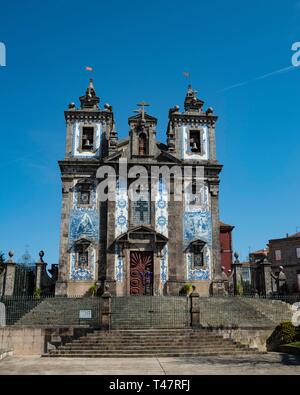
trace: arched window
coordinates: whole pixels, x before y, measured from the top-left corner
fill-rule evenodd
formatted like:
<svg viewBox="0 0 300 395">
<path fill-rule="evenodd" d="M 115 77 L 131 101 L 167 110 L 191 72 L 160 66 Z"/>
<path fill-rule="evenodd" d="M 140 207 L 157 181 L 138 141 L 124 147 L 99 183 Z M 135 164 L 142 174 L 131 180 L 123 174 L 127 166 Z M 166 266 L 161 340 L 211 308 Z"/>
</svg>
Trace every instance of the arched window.
<svg viewBox="0 0 300 395">
<path fill-rule="evenodd" d="M 81 239 L 76 242 L 75 243 L 74 248 L 76 253 L 76 257 L 75 268 L 77 271 L 78 269 L 85 270 L 89 270 L 90 264 L 89 249 L 91 245 L 90 241 L 85 239 Z"/>
<path fill-rule="evenodd" d="M 147 137 L 145 133 L 141 133 L 139 136 L 139 155 L 141 156 L 145 156 L 147 153 Z"/>
</svg>

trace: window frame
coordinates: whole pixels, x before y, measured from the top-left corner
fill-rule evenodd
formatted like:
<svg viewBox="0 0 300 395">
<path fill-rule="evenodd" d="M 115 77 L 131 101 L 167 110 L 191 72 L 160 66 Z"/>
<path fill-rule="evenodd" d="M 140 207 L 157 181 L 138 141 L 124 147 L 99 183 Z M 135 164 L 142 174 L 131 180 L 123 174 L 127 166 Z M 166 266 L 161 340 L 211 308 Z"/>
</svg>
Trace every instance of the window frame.
<svg viewBox="0 0 300 395">
<path fill-rule="evenodd" d="M 187 153 L 190 155 L 198 155 L 202 156 L 205 155 L 206 151 L 205 153 L 204 138 L 203 140 L 204 130 L 201 128 L 190 128 L 188 131 L 188 136 Z M 195 152 L 192 151 L 191 142 L 191 134 L 194 133 L 199 133 L 199 137 L 200 149 L 199 151 Z"/>
<path fill-rule="evenodd" d="M 78 203 L 80 207 L 89 207 L 91 203 L 91 190 L 89 189 L 85 189 L 87 190 L 80 190 L 78 193 L 78 198 L 79 202 Z M 83 203 L 82 200 L 82 195 L 84 194 L 88 194 L 88 201 L 87 203 Z"/>
<path fill-rule="evenodd" d="M 196 242 L 191 244 L 190 250 L 192 254 L 192 266 L 194 270 L 204 270 L 206 269 L 205 254 L 204 255 L 206 243 L 204 243 Z M 201 265 L 197 263 L 196 262 L 196 257 L 200 257 L 198 256 L 202 257 L 200 258 L 202 263 Z"/>
<path fill-rule="evenodd" d="M 92 197 L 92 192 L 95 192 L 95 186 L 92 182 L 86 181 L 81 181 L 79 180 L 76 184 L 74 188 L 74 193 L 77 193 L 77 201 L 76 203 L 78 208 L 92 208 L 95 204 L 91 201 Z M 81 203 L 81 197 L 82 193 L 86 193 L 87 191 L 89 194 L 89 202 L 87 203 Z"/>
<path fill-rule="evenodd" d="M 78 151 L 81 153 L 85 152 L 88 153 L 95 153 L 96 151 L 96 125 L 82 124 L 81 123 L 80 128 L 79 144 Z M 83 148 L 83 140 L 84 128 L 88 128 L 93 129 L 93 143 L 91 149 L 89 149 Z"/>
<path fill-rule="evenodd" d="M 83 255 L 83 253 L 86 257 L 86 264 L 83 265 L 85 265 L 84 270 L 89 270 L 89 253 L 88 249 L 83 249 L 82 251 L 78 251 L 77 254 L 77 266 L 78 268 L 82 268 L 82 265 L 80 259 L 81 255 Z"/>
<path fill-rule="evenodd" d="M 280 249 L 275 249 L 274 252 L 275 257 L 275 261 L 277 262 L 282 260 L 282 250 Z"/>
</svg>

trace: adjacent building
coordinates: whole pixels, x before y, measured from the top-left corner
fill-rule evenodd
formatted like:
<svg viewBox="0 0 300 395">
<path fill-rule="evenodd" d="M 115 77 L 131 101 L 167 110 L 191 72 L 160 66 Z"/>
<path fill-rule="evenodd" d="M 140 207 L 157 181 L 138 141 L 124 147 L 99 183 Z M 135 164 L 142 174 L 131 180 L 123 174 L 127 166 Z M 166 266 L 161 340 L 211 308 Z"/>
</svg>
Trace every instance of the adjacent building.
<svg viewBox="0 0 300 395">
<path fill-rule="evenodd" d="M 288 235 L 284 238 L 270 240 L 268 244 L 269 250 L 268 256 L 268 260 L 271 262 L 271 266 L 274 273 L 278 274 L 280 265 L 282 266 L 287 279 L 287 288 L 289 293 L 293 293 L 300 292 L 300 232 L 292 235 Z"/>
<path fill-rule="evenodd" d="M 234 226 L 225 223 L 221 221 L 220 224 L 220 237 L 221 259 L 221 265 L 224 269 L 224 272 L 228 275 L 230 275 L 232 270 L 233 255 L 232 238 L 232 234 L 234 227 Z"/>
<path fill-rule="evenodd" d="M 259 293 L 263 293 L 264 284 L 266 280 L 265 277 L 264 265 L 266 264 L 266 257 L 269 264 L 271 264 L 271 270 L 276 277 L 280 271 L 281 266 L 286 276 L 287 293 L 291 294 L 300 292 L 300 232 L 292 235 L 287 235 L 283 238 L 269 240 L 268 247 L 250 254 L 250 260 L 253 286 Z M 271 282 L 271 287 L 273 292 L 277 292 L 276 280 L 272 277 Z"/>
</svg>

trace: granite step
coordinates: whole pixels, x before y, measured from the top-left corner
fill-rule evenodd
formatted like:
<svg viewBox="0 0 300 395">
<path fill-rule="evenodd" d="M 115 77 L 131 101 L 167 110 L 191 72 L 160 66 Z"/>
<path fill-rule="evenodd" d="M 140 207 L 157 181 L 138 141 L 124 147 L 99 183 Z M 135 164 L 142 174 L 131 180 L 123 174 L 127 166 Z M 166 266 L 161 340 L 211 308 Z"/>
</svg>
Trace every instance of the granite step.
<svg viewBox="0 0 300 395">
<path fill-rule="evenodd" d="M 144 357 L 163 356 L 167 357 L 178 356 L 223 355 L 250 354 L 257 353 L 257 350 L 248 347 L 237 343 L 229 339 L 225 339 L 221 336 L 205 330 L 201 330 L 195 331 L 190 329 L 187 331 L 181 330 L 173 331 L 173 334 L 168 331 L 147 330 L 131 331 L 118 331 L 106 332 L 96 331 L 81 338 L 68 343 L 48 353 L 48 357 L 72 357 L 76 358 L 85 357 L 103 358 L 110 357 Z"/>
<path fill-rule="evenodd" d="M 117 354 L 105 353 L 90 353 L 92 352 L 87 353 L 79 354 L 81 353 L 75 354 L 44 354 L 43 357 L 52 357 L 75 358 L 138 358 L 145 357 L 143 358 L 160 357 L 164 357 L 169 358 L 176 357 L 180 358 L 187 357 L 192 358 L 190 357 L 209 356 L 218 356 L 221 354 L 217 351 L 212 351 L 210 352 L 159 352 L 146 355 L 142 353 L 131 354 L 121 353 Z M 222 352 L 223 356 L 227 355 L 230 356 L 251 355 L 258 352 L 251 350 L 236 350 L 234 351 L 226 351 Z"/>
</svg>

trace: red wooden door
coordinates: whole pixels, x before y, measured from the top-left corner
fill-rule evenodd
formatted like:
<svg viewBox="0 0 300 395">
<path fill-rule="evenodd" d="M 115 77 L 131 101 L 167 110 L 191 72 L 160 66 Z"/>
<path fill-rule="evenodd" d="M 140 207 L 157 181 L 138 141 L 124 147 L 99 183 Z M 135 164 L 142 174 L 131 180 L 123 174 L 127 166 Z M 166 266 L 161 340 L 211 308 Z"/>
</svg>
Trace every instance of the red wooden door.
<svg viewBox="0 0 300 395">
<path fill-rule="evenodd" d="M 135 251 L 130 253 L 130 295 L 153 295 L 153 252 L 143 252 Z"/>
</svg>

